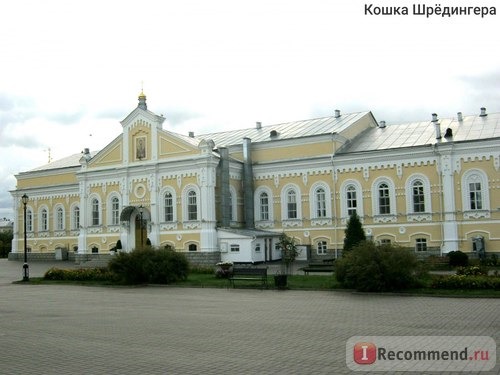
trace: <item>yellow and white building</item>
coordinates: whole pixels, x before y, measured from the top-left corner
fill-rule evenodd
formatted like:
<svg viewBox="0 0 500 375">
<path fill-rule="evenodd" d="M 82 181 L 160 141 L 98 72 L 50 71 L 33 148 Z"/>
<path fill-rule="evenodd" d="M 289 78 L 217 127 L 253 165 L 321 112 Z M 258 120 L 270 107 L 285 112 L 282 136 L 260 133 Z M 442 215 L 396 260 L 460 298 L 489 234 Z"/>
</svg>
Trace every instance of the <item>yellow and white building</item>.
<svg viewBox="0 0 500 375">
<path fill-rule="evenodd" d="M 127 252 L 147 242 L 157 246 L 169 245 L 187 254 L 193 261 L 210 263 L 222 260 L 257 262 L 277 259 L 281 256 L 275 246 L 282 231 L 296 238 L 302 249 L 301 258 L 335 257 L 342 248 L 346 221 L 354 210 L 361 218 L 367 235 L 376 241 L 397 243 L 421 254 L 436 254 L 459 250 L 469 253 L 484 248 L 487 253 L 500 251 L 500 113 L 490 114 L 483 107 L 479 114 L 446 119 L 433 115 L 428 121 L 388 125 L 383 121 L 377 122 L 371 112 L 341 114 L 338 110 L 330 117 L 265 126 L 258 122 L 254 128 L 201 135 L 181 135 L 162 128 L 165 118 L 147 110 L 145 94 L 141 93 L 138 106 L 121 123 L 124 132 L 97 153 L 84 152 L 17 175 L 17 187 L 12 193 L 16 213 L 11 258 L 22 257 L 24 207 L 21 198 L 25 193 L 29 198 L 26 208 L 27 244 L 31 257 L 52 257 L 60 249 L 68 249 L 71 256 L 88 258 L 91 254 L 107 254 L 118 247 Z"/>
</svg>

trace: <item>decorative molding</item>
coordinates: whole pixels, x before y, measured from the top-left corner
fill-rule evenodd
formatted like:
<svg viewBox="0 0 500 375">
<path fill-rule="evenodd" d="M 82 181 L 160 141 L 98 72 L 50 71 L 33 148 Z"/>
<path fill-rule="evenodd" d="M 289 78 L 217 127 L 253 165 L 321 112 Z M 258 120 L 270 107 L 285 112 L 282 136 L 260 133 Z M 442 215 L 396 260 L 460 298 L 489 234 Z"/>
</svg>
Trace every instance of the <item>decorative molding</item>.
<svg viewBox="0 0 500 375">
<path fill-rule="evenodd" d="M 107 232 L 110 233 L 116 233 L 120 232 L 121 228 L 120 225 L 111 225 L 107 227 Z"/>
<path fill-rule="evenodd" d="M 282 226 L 285 227 L 302 227 L 303 225 L 303 221 L 300 219 L 285 219 L 287 220 L 282 220 Z"/>
<path fill-rule="evenodd" d="M 270 228 L 274 228 L 274 222 L 272 221 L 256 221 L 255 224 L 256 227 L 260 229 Z"/>
<path fill-rule="evenodd" d="M 469 210 L 471 211 L 466 211 L 463 213 L 464 219 L 473 219 L 486 218 L 490 218 L 490 211 L 488 210 Z"/>
<path fill-rule="evenodd" d="M 410 213 L 408 214 L 407 215 L 407 221 L 412 222 L 417 221 L 415 222 L 427 221 L 431 221 L 432 219 L 432 214 L 430 213 Z"/>
<path fill-rule="evenodd" d="M 88 231 L 89 234 L 98 234 L 103 232 L 103 228 L 101 227 L 88 227 L 87 231 Z"/>
<path fill-rule="evenodd" d="M 160 226 L 160 230 L 164 231 L 167 230 L 175 230 L 179 227 L 178 226 L 177 222 L 172 222 L 168 223 L 161 223 Z"/>
<path fill-rule="evenodd" d="M 386 214 L 382 215 L 374 215 L 373 219 L 375 223 L 393 223 L 397 222 L 397 216 L 393 214 Z"/>
<path fill-rule="evenodd" d="M 182 223 L 184 229 L 200 229 L 201 227 L 201 223 L 198 221 L 186 221 Z"/>
<path fill-rule="evenodd" d="M 319 219 L 317 218 L 311 220 L 311 225 L 314 226 L 319 226 L 332 225 L 332 219 L 330 218 L 326 219 L 326 218 Z"/>
<path fill-rule="evenodd" d="M 66 231 L 64 230 L 55 230 L 54 233 L 54 237 L 64 237 L 66 235 Z"/>
</svg>

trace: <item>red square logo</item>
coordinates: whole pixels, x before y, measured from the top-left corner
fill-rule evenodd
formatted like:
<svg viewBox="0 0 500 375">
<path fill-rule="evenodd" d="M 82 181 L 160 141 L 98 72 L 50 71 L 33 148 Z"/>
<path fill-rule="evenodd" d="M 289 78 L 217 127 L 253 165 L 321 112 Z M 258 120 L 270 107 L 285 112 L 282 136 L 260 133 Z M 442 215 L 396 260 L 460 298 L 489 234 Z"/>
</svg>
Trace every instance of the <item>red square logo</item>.
<svg viewBox="0 0 500 375">
<path fill-rule="evenodd" d="M 359 342 L 354 345 L 354 362 L 358 364 L 364 365 L 373 364 L 376 360 L 376 347 L 374 343 L 368 342 Z"/>
</svg>

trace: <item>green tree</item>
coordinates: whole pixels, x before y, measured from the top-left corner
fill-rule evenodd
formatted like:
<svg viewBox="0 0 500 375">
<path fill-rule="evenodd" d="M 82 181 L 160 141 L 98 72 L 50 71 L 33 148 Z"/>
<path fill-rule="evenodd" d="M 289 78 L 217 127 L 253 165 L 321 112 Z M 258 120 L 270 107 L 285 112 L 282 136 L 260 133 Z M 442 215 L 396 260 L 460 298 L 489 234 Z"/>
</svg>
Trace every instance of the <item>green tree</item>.
<svg viewBox="0 0 500 375">
<path fill-rule="evenodd" d="M 378 245 L 371 241 L 364 241 L 355 246 L 346 255 L 336 261 L 336 278 L 344 287 L 355 289 L 359 291 L 372 292 L 397 291 L 420 286 L 420 281 L 426 277 L 426 271 L 422 269 L 414 253 L 411 252 L 401 247 L 389 244 Z"/>
<path fill-rule="evenodd" d="M 11 247 L 13 236 L 13 232 L 9 230 L 10 231 L 2 232 L 0 234 L 0 258 L 6 258 L 11 251 Z"/>
<path fill-rule="evenodd" d="M 361 242 L 366 240 L 366 236 L 359 217 L 355 212 L 350 217 L 347 223 L 347 226 L 345 230 L 345 235 L 343 252 L 349 251 L 355 246 Z"/>
<path fill-rule="evenodd" d="M 297 247 L 295 238 L 291 237 L 284 233 L 281 233 L 279 240 L 278 245 L 282 252 L 282 261 L 285 268 L 285 274 L 289 274 L 293 263 L 296 259 L 300 252 Z"/>
</svg>

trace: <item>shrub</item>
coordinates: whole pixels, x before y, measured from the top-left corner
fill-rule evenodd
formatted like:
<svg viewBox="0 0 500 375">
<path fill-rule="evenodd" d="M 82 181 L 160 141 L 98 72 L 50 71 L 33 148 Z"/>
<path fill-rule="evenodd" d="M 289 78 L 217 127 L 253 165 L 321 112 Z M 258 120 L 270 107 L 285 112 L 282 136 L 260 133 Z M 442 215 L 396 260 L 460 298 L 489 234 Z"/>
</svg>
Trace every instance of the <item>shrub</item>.
<svg viewBox="0 0 500 375">
<path fill-rule="evenodd" d="M 370 241 L 364 241 L 359 244 L 341 258 L 337 260 L 336 267 L 336 278 L 344 287 L 353 288 L 359 291 L 377 292 L 402 290 L 413 287 L 419 286 L 419 277 L 424 275 L 419 275 L 419 263 L 415 255 L 407 250 L 400 247 L 389 244 L 378 245 Z"/>
<path fill-rule="evenodd" d="M 50 268 L 44 275 L 44 279 L 48 280 L 71 281 L 113 281 L 114 275 L 106 268 L 70 269 L 64 270 L 66 269 Z"/>
<path fill-rule="evenodd" d="M 456 272 L 457 275 L 474 276 L 482 275 L 487 276 L 489 272 L 485 269 L 481 267 L 477 266 L 468 266 L 466 267 L 459 267 Z"/>
<path fill-rule="evenodd" d="M 455 275 L 441 275 L 439 276 L 434 276 L 431 284 L 431 288 L 440 289 L 472 290 L 487 289 L 500 290 L 500 277 L 494 277 L 481 275 L 477 276 Z"/>
<path fill-rule="evenodd" d="M 183 254 L 167 249 L 156 249 L 148 247 L 143 249 L 137 249 L 129 253 L 120 253 L 110 261 L 109 268 L 116 276 L 119 281 L 126 284 L 141 284 L 145 283 L 166 284 L 186 279 L 188 274 L 189 266 L 187 259 Z"/>
<path fill-rule="evenodd" d="M 460 251 L 452 251 L 448 253 L 447 254 L 447 255 L 449 259 L 449 265 L 453 267 L 464 267 L 468 265 L 468 255 Z"/>
</svg>

